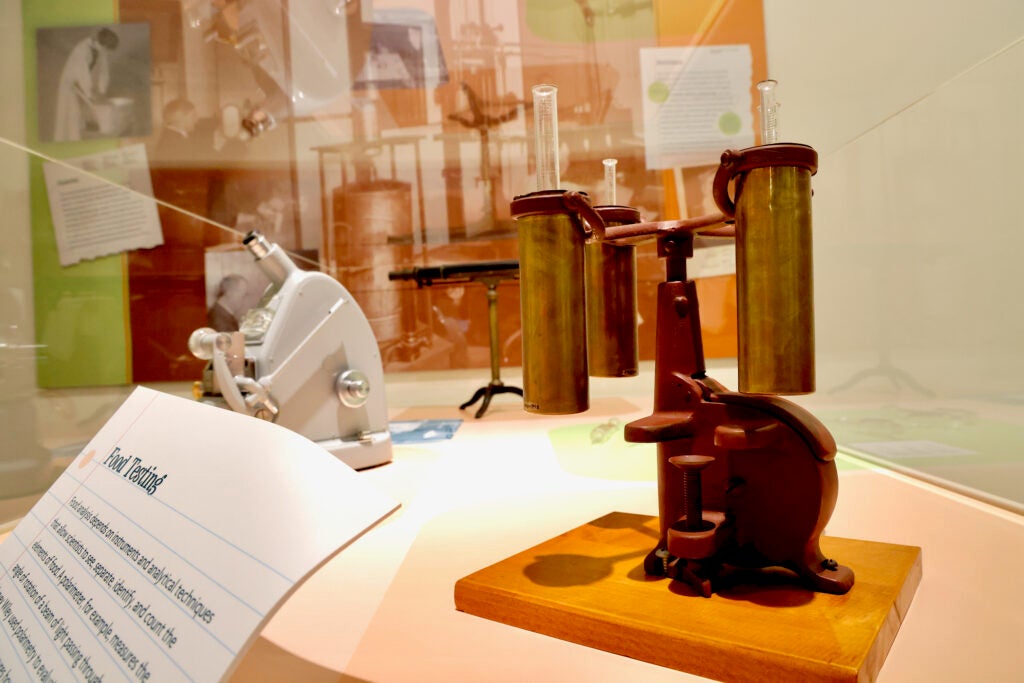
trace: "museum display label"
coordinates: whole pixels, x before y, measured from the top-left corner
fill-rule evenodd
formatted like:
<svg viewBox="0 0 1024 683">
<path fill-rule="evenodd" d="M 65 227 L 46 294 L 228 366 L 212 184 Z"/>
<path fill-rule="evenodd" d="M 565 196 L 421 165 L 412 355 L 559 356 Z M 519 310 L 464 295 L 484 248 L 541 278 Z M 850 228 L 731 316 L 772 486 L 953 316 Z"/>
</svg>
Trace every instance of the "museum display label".
<svg viewBox="0 0 1024 683">
<path fill-rule="evenodd" d="M 274 424 L 140 387 L 136 389 L 0 546 L 0 680 L 218 680 L 228 675 L 269 617 L 304 578 L 399 506 L 370 488 L 356 472 L 308 440 Z"/>
</svg>

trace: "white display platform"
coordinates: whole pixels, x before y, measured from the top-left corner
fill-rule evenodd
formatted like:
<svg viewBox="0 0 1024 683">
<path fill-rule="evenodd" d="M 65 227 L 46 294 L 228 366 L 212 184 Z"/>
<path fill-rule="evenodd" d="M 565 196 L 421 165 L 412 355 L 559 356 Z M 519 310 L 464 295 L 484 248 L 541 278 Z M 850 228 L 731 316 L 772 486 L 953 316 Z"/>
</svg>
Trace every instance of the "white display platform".
<svg viewBox="0 0 1024 683">
<path fill-rule="evenodd" d="M 526 680 L 657 681 L 705 680 L 695 676 L 560 640 L 455 611 L 453 588 L 460 578 L 615 510 L 655 516 L 657 510 L 653 452 L 648 446 L 582 443 L 571 453 L 563 436 L 574 428 L 585 434 L 614 417 L 622 422 L 647 413 L 629 399 L 607 398 L 593 401 L 589 414 L 559 418 L 528 416 L 514 406 L 496 405 L 483 420 L 466 420 L 449 443 L 396 447 L 394 464 L 362 473 L 376 487 L 402 501 L 403 509 L 317 573 L 297 591 L 262 632 L 266 665 L 345 673 L 345 679 L 380 682 L 475 680 L 519 682 Z M 1024 518 L 840 455 L 840 494 L 826 535 L 922 547 L 925 572 L 877 681 L 1018 681 L 1024 668 L 1020 634 L 1024 629 L 1024 575 L 1012 569 L 1024 561 Z M 455 408 L 395 409 L 397 419 L 457 416 Z M 355 582 L 363 588 L 357 596 L 337 589 Z M 242 668 L 257 665 L 255 655 Z"/>
<path fill-rule="evenodd" d="M 452 591 L 459 578 L 613 511 L 657 514 L 654 455 L 649 446 L 571 441 L 575 431 L 588 437 L 594 427 L 644 416 L 649 410 L 649 398 L 597 398 L 587 414 L 558 418 L 529 416 L 513 403 L 495 402 L 485 418 L 476 421 L 454 408 L 480 383 L 473 372 L 462 378 L 389 386 L 392 419 L 465 418 L 452 440 L 416 446 L 395 446 L 394 463 L 358 473 L 367 484 L 401 502 L 403 507 L 320 568 L 292 594 L 268 623 L 230 680 L 247 682 L 270 680 L 406 682 L 473 680 L 504 682 L 564 680 L 661 682 L 700 681 L 698 677 L 457 612 Z M 826 535 L 922 547 L 924 575 L 877 679 L 882 682 L 925 681 L 1020 681 L 1024 666 L 1020 635 L 1024 630 L 1024 575 L 1014 569 L 1024 561 L 1024 518 L 910 478 L 840 455 L 840 496 Z"/>
</svg>

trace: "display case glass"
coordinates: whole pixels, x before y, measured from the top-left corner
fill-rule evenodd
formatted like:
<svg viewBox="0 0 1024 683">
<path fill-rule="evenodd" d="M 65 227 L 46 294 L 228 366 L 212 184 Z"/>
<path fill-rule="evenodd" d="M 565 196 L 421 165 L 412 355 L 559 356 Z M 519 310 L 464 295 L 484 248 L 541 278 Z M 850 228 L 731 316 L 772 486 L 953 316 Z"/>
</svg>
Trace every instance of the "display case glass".
<svg viewBox="0 0 1024 683">
<path fill-rule="evenodd" d="M 843 448 L 1019 511 L 1024 509 L 1024 365 L 1017 347 L 1024 334 L 1024 303 L 1012 293 L 1022 208 L 1014 199 L 1021 183 L 1011 150 L 1023 148 L 1020 90 L 1008 86 L 1024 67 L 1024 10 L 1009 2 L 960 3 L 938 15 L 922 0 L 817 8 L 780 0 L 577 0 L 448 2 L 444 0 L 84 0 L 24 2 L 2 8 L 5 100 L 0 106 L 0 181 L 8 226 L 0 260 L 0 426 L 7 434 L 0 458 L 0 495 L 15 502 L 36 497 L 138 383 L 188 396 L 205 363 L 188 352 L 188 337 L 198 327 L 233 328 L 266 286 L 240 243 L 247 231 L 259 230 L 306 268 L 323 270 L 345 284 L 370 321 L 388 376 L 486 367 L 491 362 L 486 289 L 474 283 L 419 288 L 390 274 L 419 266 L 515 259 L 518 253 L 510 200 L 537 189 L 532 86 L 544 83 L 558 87 L 560 185 L 609 202 L 603 159 L 616 159 L 616 202 L 638 208 L 646 221 L 713 213 L 711 182 L 721 150 L 759 144 L 756 82 L 778 80 L 779 140 L 811 144 L 821 158 L 814 182 L 814 294 L 818 392 L 800 400 L 824 420 Z M 729 244 L 700 244 L 693 265 L 700 293 L 706 355 L 728 365 L 737 356 L 735 281 Z M 654 359 L 655 288 L 664 273 L 651 244 L 638 251 L 639 357 Z M 512 374 L 521 363 L 518 285 L 508 278 L 498 288 L 500 361 Z"/>
</svg>

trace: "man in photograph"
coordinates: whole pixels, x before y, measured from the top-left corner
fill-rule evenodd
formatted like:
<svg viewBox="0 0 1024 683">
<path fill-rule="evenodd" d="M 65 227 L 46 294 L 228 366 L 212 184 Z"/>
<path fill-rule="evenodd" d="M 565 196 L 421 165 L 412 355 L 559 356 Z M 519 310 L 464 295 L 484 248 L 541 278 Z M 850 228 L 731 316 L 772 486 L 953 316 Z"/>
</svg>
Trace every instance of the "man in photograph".
<svg viewBox="0 0 1024 683">
<path fill-rule="evenodd" d="M 248 281 L 241 275 L 233 273 L 224 277 L 219 284 L 216 299 L 214 303 L 207 312 L 207 325 L 217 331 L 235 331 L 239 329 L 239 320 L 246 311 L 245 303 L 249 293 Z"/>
<path fill-rule="evenodd" d="M 211 144 L 207 144 L 206 136 L 197 132 L 199 116 L 195 105 L 187 99 L 179 98 L 167 103 L 163 110 L 163 128 L 152 153 L 152 161 L 157 165 L 175 167 L 197 165 L 209 152 Z"/>
</svg>

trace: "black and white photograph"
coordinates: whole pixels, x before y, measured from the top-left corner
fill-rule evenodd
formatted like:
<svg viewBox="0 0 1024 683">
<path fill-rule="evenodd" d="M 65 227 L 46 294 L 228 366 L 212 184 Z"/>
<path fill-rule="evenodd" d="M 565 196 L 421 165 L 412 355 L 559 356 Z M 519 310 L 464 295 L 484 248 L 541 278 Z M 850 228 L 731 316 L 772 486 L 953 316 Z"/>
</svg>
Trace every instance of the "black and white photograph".
<svg viewBox="0 0 1024 683">
<path fill-rule="evenodd" d="M 146 136 L 152 129 L 150 98 L 150 36 L 147 22 L 85 26 L 41 28 L 36 33 L 38 77 L 39 140 L 43 142 L 63 142 L 94 139 Z"/>
</svg>

